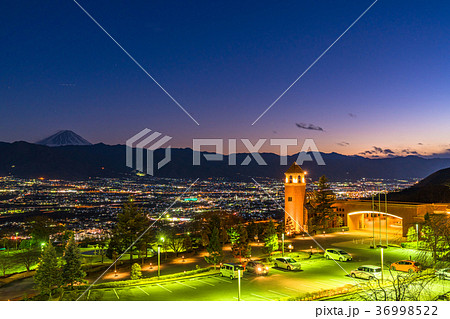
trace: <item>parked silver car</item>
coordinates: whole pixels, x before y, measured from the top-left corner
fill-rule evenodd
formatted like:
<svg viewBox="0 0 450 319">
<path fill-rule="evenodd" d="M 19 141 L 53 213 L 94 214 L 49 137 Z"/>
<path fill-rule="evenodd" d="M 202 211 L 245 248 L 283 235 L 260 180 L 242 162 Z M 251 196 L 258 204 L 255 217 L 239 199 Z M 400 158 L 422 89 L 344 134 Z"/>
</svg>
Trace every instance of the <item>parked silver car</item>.
<svg viewBox="0 0 450 319">
<path fill-rule="evenodd" d="M 301 264 L 293 258 L 289 257 L 279 257 L 275 259 L 274 263 L 274 267 L 278 268 L 282 268 L 288 270 L 300 270 L 301 268 Z"/>
<path fill-rule="evenodd" d="M 339 249 L 326 249 L 324 255 L 325 258 L 328 259 L 338 260 L 342 262 L 345 261 L 350 261 L 352 260 L 352 256 L 350 254 L 343 250 Z"/>
</svg>

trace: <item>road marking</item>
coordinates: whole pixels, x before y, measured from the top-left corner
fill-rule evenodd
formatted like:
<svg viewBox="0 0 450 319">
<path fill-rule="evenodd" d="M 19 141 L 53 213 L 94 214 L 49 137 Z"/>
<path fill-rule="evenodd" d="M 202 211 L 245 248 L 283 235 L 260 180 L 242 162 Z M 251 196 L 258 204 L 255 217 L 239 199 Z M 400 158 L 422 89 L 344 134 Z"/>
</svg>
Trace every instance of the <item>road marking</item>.
<svg viewBox="0 0 450 319">
<path fill-rule="evenodd" d="M 283 293 L 277 292 L 273 290 L 268 290 L 269 292 L 279 295 L 287 297 L 291 296 Z"/>
<path fill-rule="evenodd" d="M 354 282 L 346 281 L 339 280 L 335 279 L 328 279 L 331 281 L 343 284 L 354 284 Z"/>
<path fill-rule="evenodd" d="M 149 295 L 149 293 L 148 293 L 141 288 L 142 287 L 137 286 L 138 290 L 139 289 L 147 295 Z"/>
<path fill-rule="evenodd" d="M 283 287 L 286 289 L 291 290 L 296 292 L 300 292 L 299 291 L 298 289 L 294 289 L 289 287 Z"/>
<path fill-rule="evenodd" d="M 271 299 L 255 294 L 252 293 L 251 295 L 256 297 L 270 301 L 274 301 L 275 300 Z"/>
<path fill-rule="evenodd" d="M 199 279 L 195 280 L 211 286 L 216 286 L 213 284 Z"/>
<path fill-rule="evenodd" d="M 181 285 L 186 286 L 193 289 L 198 289 L 196 287 L 183 283 L 179 281 L 177 281 L 175 282 Z"/>
<path fill-rule="evenodd" d="M 115 289 L 113 287 L 113 290 L 118 300 L 120 299 Z"/>
<path fill-rule="evenodd" d="M 232 283 L 231 280 L 226 280 L 222 278 L 216 277 L 213 278 L 221 281 L 226 282 L 231 284 Z"/>
<path fill-rule="evenodd" d="M 161 288 L 166 290 L 172 293 L 173 292 L 169 289 L 159 284 L 155 284 Z"/>
</svg>

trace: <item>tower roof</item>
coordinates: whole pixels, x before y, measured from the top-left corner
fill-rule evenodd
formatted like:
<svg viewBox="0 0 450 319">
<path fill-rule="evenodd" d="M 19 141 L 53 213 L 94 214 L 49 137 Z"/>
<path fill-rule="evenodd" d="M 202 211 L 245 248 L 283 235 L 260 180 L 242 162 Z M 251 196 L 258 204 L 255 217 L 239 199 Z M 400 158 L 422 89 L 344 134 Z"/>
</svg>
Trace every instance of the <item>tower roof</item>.
<svg viewBox="0 0 450 319">
<path fill-rule="evenodd" d="M 295 161 L 285 173 L 295 173 L 304 174 L 304 172 L 300 166 L 299 166 Z"/>
</svg>

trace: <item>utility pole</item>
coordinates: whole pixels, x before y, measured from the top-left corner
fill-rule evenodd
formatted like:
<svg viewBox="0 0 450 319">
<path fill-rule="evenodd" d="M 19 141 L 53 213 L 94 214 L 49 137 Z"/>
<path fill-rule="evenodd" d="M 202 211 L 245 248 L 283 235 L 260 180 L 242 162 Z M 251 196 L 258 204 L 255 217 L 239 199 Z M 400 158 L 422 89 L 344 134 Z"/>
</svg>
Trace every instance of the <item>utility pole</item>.
<svg viewBox="0 0 450 319">
<path fill-rule="evenodd" d="M 161 247 L 162 246 L 158 245 L 158 279 L 160 276 L 160 253 Z"/>
<path fill-rule="evenodd" d="M 284 258 L 284 232 L 282 235 L 282 255 Z"/>
</svg>

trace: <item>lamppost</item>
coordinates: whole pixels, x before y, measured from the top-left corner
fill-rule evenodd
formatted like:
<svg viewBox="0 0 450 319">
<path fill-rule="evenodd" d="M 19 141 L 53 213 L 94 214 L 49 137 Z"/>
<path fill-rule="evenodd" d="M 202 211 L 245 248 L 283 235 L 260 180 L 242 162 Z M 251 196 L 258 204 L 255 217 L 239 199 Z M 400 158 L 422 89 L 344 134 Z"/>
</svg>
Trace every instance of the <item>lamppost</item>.
<svg viewBox="0 0 450 319">
<path fill-rule="evenodd" d="M 292 244 L 289 244 L 288 248 L 291 254 L 293 248 Z"/>
<path fill-rule="evenodd" d="M 41 243 L 41 251 L 43 251 L 45 244 L 46 243 Z"/>
<path fill-rule="evenodd" d="M 282 255 L 284 258 L 284 232 L 282 235 Z"/>
<path fill-rule="evenodd" d="M 241 291 L 241 270 L 239 267 L 238 272 L 238 301 L 240 301 Z"/>
<path fill-rule="evenodd" d="M 160 256 L 161 246 L 162 245 L 158 244 L 158 277 L 160 277 Z"/>
<path fill-rule="evenodd" d="M 18 232 L 16 232 L 15 243 L 16 241 L 15 245 L 16 243 L 16 251 L 18 247 L 17 248 L 18 236 Z"/>
</svg>

